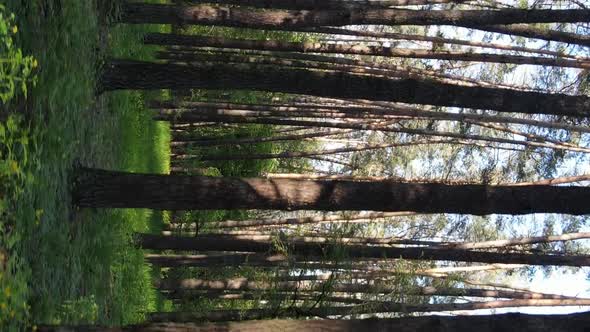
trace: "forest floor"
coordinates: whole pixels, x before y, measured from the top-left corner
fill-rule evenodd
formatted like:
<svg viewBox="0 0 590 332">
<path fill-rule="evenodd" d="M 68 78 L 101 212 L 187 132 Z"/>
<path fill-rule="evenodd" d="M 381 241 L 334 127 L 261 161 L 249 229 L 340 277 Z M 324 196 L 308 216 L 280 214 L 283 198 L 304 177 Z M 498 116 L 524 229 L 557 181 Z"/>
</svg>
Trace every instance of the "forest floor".
<svg viewBox="0 0 590 332">
<path fill-rule="evenodd" d="M 158 231 L 165 216 L 161 213 L 144 210 L 77 210 L 71 206 L 70 177 L 75 164 L 96 167 L 137 172 L 167 173 L 169 163 L 169 129 L 167 124 L 153 121 L 143 103 L 149 98 L 157 97 L 160 92 L 119 92 L 96 96 L 96 79 L 102 63 L 109 57 L 147 59 L 152 51 L 140 44 L 141 36 L 147 29 L 163 31 L 163 26 L 129 26 L 109 24 L 117 14 L 113 2 L 100 0 L 6 0 L 6 11 L 16 14 L 16 41 L 25 54 L 31 54 L 38 60 L 37 85 L 29 89 L 26 101 L 22 96 L 10 103 L 8 109 L 15 113 L 0 123 L 0 179 L 4 184 L 0 189 L 0 331 L 19 330 L 22 326 L 43 323 L 71 323 L 94 322 L 117 325 L 141 321 L 146 312 L 160 309 L 163 304 L 152 285 L 153 276 L 158 273 L 144 263 L 142 252 L 132 246 L 133 231 Z"/>
<path fill-rule="evenodd" d="M 0 106 L 0 331 L 17 331 L 39 324 L 83 324 L 120 325 L 141 322 L 148 312 L 172 310 L 171 302 L 162 298 L 152 283 L 168 271 L 157 270 L 144 262 L 143 252 L 133 246 L 133 233 L 138 232 L 159 232 L 171 216 L 166 212 L 137 209 L 76 209 L 72 204 L 70 192 L 74 170 L 77 165 L 133 172 L 168 173 L 170 162 L 170 127 L 167 123 L 153 121 L 151 113 L 144 104 L 151 99 L 170 97 L 166 91 L 120 91 L 96 95 L 97 80 L 102 66 L 110 58 L 153 60 L 154 49 L 141 44 L 142 36 L 149 31 L 169 32 L 170 26 L 116 24 L 120 0 L 4 0 L 5 10 L 0 4 L 0 14 L 15 13 L 17 28 L 8 27 L 22 53 L 35 56 L 37 84 L 28 88 L 27 99 L 23 93 Z M 204 174 L 214 176 L 254 176 L 275 170 L 279 163 L 275 160 L 243 160 L 231 162 L 202 163 L 198 161 L 189 166 L 207 170 Z M 186 27 L 188 33 L 282 40 L 300 40 L 304 35 L 234 29 Z M 299 149 L 310 144 L 293 142 L 281 144 L 266 143 L 244 147 L 219 147 L 197 152 L 210 154 L 269 153 Z M 189 211 L 175 216 L 176 221 L 191 222 L 198 220 L 205 232 L 215 221 L 247 217 L 245 211 Z M 272 134 L 269 126 L 250 125 L 232 129 L 213 127 L 195 131 L 196 135 L 231 138 L 264 136 Z M 237 102 L 270 101 L 274 94 L 243 92 L 192 92 L 195 98 L 229 98 Z M 210 302 L 186 304 L 189 310 L 210 310 Z M 178 270 L 177 273 L 214 273 L 210 271 Z M 168 2 L 164 0 L 151 0 L 147 2 Z M 0 84 L 5 79 L 0 71 Z M 0 47 L 0 58 L 5 56 Z M 233 303 L 222 303 L 233 308 Z"/>
</svg>

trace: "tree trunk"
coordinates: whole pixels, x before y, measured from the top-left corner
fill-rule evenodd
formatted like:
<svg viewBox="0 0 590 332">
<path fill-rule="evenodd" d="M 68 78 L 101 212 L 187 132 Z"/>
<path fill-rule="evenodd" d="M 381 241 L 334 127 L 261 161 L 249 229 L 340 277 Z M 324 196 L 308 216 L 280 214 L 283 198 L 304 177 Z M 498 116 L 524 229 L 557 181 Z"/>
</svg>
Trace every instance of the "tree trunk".
<svg viewBox="0 0 590 332">
<path fill-rule="evenodd" d="M 310 110 L 276 111 L 272 110 L 266 111 L 236 110 L 220 110 L 216 111 L 198 108 L 189 110 L 162 109 L 159 114 L 153 117 L 158 121 L 168 121 L 174 123 L 184 122 L 188 118 L 192 122 L 191 116 L 193 115 L 199 118 L 210 115 L 217 116 L 234 116 L 257 117 L 264 117 L 305 118 L 320 119 L 325 118 L 342 120 L 346 121 L 353 120 L 402 120 L 408 118 L 388 115 L 373 114 L 370 112 L 350 112 L 346 111 Z"/>
<path fill-rule="evenodd" d="M 433 275 L 433 276 L 442 277 L 454 273 L 467 273 L 483 271 L 489 271 L 509 269 L 516 269 L 524 267 L 524 265 L 504 264 L 488 264 L 484 265 L 457 266 L 436 267 L 436 268 L 425 269 L 418 272 Z"/>
<path fill-rule="evenodd" d="M 174 121 L 186 121 L 190 122 L 199 120 L 238 123 L 278 124 L 287 125 L 305 125 L 310 127 L 355 129 L 362 130 L 376 130 L 386 132 L 404 133 L 413 135 L 430 136 L 455 139 L 437 142 L 431 142 L 428 144 L 465 144 L 466 141 L 480 141 L 515 145 L 534 148 L 541 148 L 588 153 L 590 152 L 590 148 L 580 147 L 561 142 L 558 144 L 546 142 L 512 139 L 508 138 L 451 132 L 436 131 L 430 130 L 388 126 L 384 124 L 360 121 L 355 122 L 345 119 L 337 119 L 342 121 L 335 122 L 331 121 L 314 121 L 307 119 L 300 120 L 298 117 L 272 117 L 260 115 L 237 115 L 240 111 L 228 111 L 228 113 L 235 115 L 222 115 L 226 112 L 219 111 L 220 115 L 214 115 L 214 111 L 203 110 L 200 112 L 196 111 L 182 112 L 175 116 Z M 161 120 L 161 118 L 156 117 L 155 120 Z M 487 126 L 483 122 L 480 126 Z M 383 119 L 390 121 L 395 121 L 397 120 Z"/>
<path fill-rule="evenodd" d="M 307 159 L 316 160 L 316 161 L 332 163 L 334 164 L 343 166 L 349 169 L 353 169 L 354 166 L 349 162 L 345 161 L 342 159 L 339 160 L 337 157 L 332 158 L 325 156 L 308 156 Z"/>
<path fill-rule="evenodd" d="M 465 331 L 492 332 L 504 331 L 525 332 L 587 332 L 587 326 L 590 326 L 590 315 L 586 313 L 579 313 L 564 315 L 530 315 L 518 313 L 509 314 L 462 316 L 436 316 L 410 317 L 386 319 L 340 320 L 268 320 L 241 322 L 234 323 L 230 322 L 199 324 L 181 323 L 151 323 L 126 327 L 58 326 L 39 326 L 39 332 L 164 332 L 207 332 L 230 331 L 253 332 L 296 332 L 305 331 L 348 332 L 365 331 L 384 332 L 388 331 L 405 332 L 427 331 L 432 332 Z"/>
<path fill-rule="evenodd" d="M 352 131 L 323 131 L 319 132 L 312 132 L 310 133 L 278 136 L 244 138 L 227 139 L 222 138 L 218 139 L 209 139 L 205 140 L 201 139 L 189 140 L 176 140 L 170 144 L 173 146 L 180 146 L 203 147 L 233 145 L 258 144 L 261 143 L 286 141 L 301 140 L 311 138 L 334 136 L 351 132 Z"/>
<path fill-rule="evenodd" d="M 509 51 L 542 54 L 556 57 L 577 58 L 573 56 L 554 51 L 541 49 L 522 47 L 510 45 L 479 42 L 467 40 L 453 39 L 434 36 L 427 36 L 388 32 L 355 30 L 338 28 L 323 27 L 310 29 L 309 32 L 333 35 L 342 35 L 360 37 L 367 37 L 383 39 L 396 40 L 423 41 L 431 43 L 434 45 L 447 44 L 461 45 L 484 48 L 488 48 L 507 51 Z"/>
<path fill-rule="evenodd" d="M 518 264 L 567 266 L 590 266 L 590 256 L 525 254 L 519 253 L 506 253 L 474 251 L 459 249 L 418 247 L 367 246 L 352 244 L 335 244 L 327 242 L 315 241 L 304 239 L 282 239 L 284 243 L 289 245 L 292 253 L 298 256 L 321 257 L 338 249 L 346 251 L 348 256 L 354 258 L 380 258 L 393 257 L 412 260 L 436 260 L 489 263 Z M 167 249 L 171 250 L 222 251 L 233 251 L 267 253 L 273 249 L 273 239 L 267 236 L 241 236 L 219 235 L 205 235 L 197 237 L 189 237 L 167 236 L 144 234 L 138 234 L 138 245 L 146 249 L 163 250 Z"/>
<path fill-rule="evenodd" d="M 371 182 L 273 179 L 249 178 L 224 178 L 127 173 L 94 169 L 81 169 L 73 192 L 74 202 L 81 207 L 148 208 L 165 210 L 214 209 L 260 209 L 337 211 L 341 210 L 410 211 L 424 213 L 457 213 L 481 215 L 494 214 L 562 213 L 578 215 L 590 213 L 590 188 L 571 186 L 512 186 L 413 184 L 384 181 Z"/>
<path fill-rule="evenodd" d="M 331 26 L 364 25 L 450 25 L 466 27 L 493 25 L 527 23 L 570 23 L 587 22 L 590 18 L 590 10 L 581 9 L 575 10 L 523 10 L 519 9 L 483 10 L 414 10 L 392 9 L 351 9 L 298 11 L 278 10 L 254 11 L 246 7 L 214 6 L 207 5 L 179 6 L 160 4 L 132 3 L 124 3 L 121 21 L 125 23 L 143 24 L 147 23 L 156 24 L 189 24 L 223 26 L 259 29 L 279 29 L 283 30 L 312 27 Z"/>
<path fill-rule="evenodd" d="M 326 306 L 319 308 L 309 308 L 299 307 L 274 309 L 216 310 L 205 312 L 159 312 L 150 314 L 149 319 L 153 322 L 169 322 L 234 321 L 279 318 L 296 317 L 314 317 L 344 316 L 365 314 L 433 312 L 464 311 L 487 309 L 527 307 L 540 307 L 577 306 L 590 305 L 590 299 L 576 299 L 574 300 L 517 300 L 462 303 L 414 305 L 410 304 L 390 302 L 371 302 L 365 305 L 345 306 Z M 327 296 L 326 300 L 331 299 Z"/>
<path fill-rule="evenodd" d="M 190 0 L 191 3 L 202 3 L 226 5 L 236 5 L 267 9 L 311 10 L 323 9 L 364 8 L 386 8 L 394 6 L 407 6 L 426 5 L 452 3 L 460 3 L 467 0 L 364 0 L 362 1 L 354 0 L 268 0 Z"/>
<path fill-rule="evenodd" d="M 522 90 L 531 90 L 530 88 L 503 83 L 498 83 L 473 79 L 465 77 L 442 73 L 439 71 L 403 66 L 387 63 L 361 60 L 348 57 L 340 57 L 314 54 L 310 53 L 292 53 L 246 50 L 242 50 L 238 55 L 235 50 L 227 49 L 215 49 L 214 53 L 209 52 L 205 53 L 197 48 L 176 46 L 165 51 L 156 54 L 163 59 L 179 57 L 189 60 L 191 55 L 199 59 L 207 57 L 211 60 L 211 54 L 217 54 L 220 61 L 243 63 L 269 63 L 273 58 L 278 66 L 280 62 L 288 66 L 300 66 L 299 64 L 295 65 L 295 62 L 308 62 L 310 68 L 341 71 L 345 71 L 344 68 L 350 72 L 376 75 L 389 77 L 422 79 L 427 78 L 433 79 L 443 83 L 458 83 L 464 85 L 515 89 Z M 244 61 L 235 60 L 241 53 Z M 328 101 L 332 103 L 336 100 L 332 99 Z M 251 59 L 256 57 L 263 59 Z M 285 63 L 292 62 L 290 65 Z"/>
<path fill-rule="evenodd" d="M 405 147 L 409 146 L 426 145 L 432 144 L 451 143 L 453 140 L 426 140 L 422 141 L 415 141 L 403 143 L 399 143 L 366 145 L 333 149 L 314 151 L 288 151 L 279 153 L 259 154 L 217 155 L 179 155 L 175 157 L 179 160 L 189 160 L 194 159 L 202 161 L 221 161 L 244 160 L 284 159 L 302 158 L 346 153 L 368 151 L 380 149 Z"/>
<path fill-rule="evenodd" d="M 409 178 L 385 176 L 362 176 L 340 175 L 305 174 L 291 173 L 266 173 L 262 175 L 269 179 L 291 179 L 314 180 L 343 180 L 366 181 L 381 181 L 385 180 L 410 183 L 439 183 L 460 185 L 463 184 L 479 184 L 482 182 L 454 180 L 441 180 L 422 178 Z M 542 179 L 534 181 L 524 182 L 508 182 L 498 183 L 498 185 L 523 186 L 536 185 L 552 185 L 590 181 L 590 174 L 584 174 L 584 175 L 560 177 L 549 179 Z"/>
<path fill-rule="evenodd" d="M 228 220 L 219 222 L 215 224 L 215 228 L 232 228 L 261 227 L 268 226 L 291 225 L 299 225 L 320 223 L 341 222 L 355 222 L 360 220 L 365 221 L 373 221 L 376 219 L 416 215 L 412 212 L 391 212 L 387 213 L 381 212 L 374 212 L 370 213 L 361 213 L 350 216 L 336 215 L 317 216 L 312 217 L 290 218 L 264 219 L 242 220 Z"/>
<path fill-rule="evenodd" d="M 585 60 L 555 58 L 488 53 L 474 53 L 466 51 L 438 51 L 422 49 L 406 49 L 395 47 L 374 46 L 351 42 L 355 44 L 304 42 L 287 42 L 271 40 L 244 40 L 197 36 L 193 35 L 179 35 L 155 33 L 147 34 L 144 40 L 147 44 L 166 45 L 170 46 L 177 45 L 199 47 L 209 47 L 233 49 L 248 49 L 278 52 L 287 52 L 344 54 L 426 59 L 434 59 L 452 61 L 466 61 L 500 63 L 540 65 L 590 69 L 590 62 Z"/>
<path fill-rule="evenodd" d="M 221 103 L 209 102 L 193 102 L 173 103 L 167 102 L 155 103 L 151 103 L 150 107 L 154 108 L 189 109 L 196 108 L 212 110 L 221 110 L 225 109 L 238 110 L 258 110 L 291 111 L 302 110 L 331 111 L 336 110 L 340 112 L 365 114 L 372 113 L 379 115 L 403 116 L 415 118 L 423 118 L 437 120 L 442 120 L 463 122 L 468 120 L 489 123 L 494 123 L 517 124 L 581 132 L 590 133 L 590 128 L 583 126 L 570 125 L 565 123 L 518 118 L 485 114 L 461 113 L 454 113 L 424 110 L 416 107 L 412 107 L 395 103 L 381 102 L 372 101 L 364 104 L 338 105 L 323 105 L 319 104 L 315 105 L 297 103 L 283 104 L 270 104 L 266 105 L 252 104 Z"/>
<path fill-rule="evenodd" d="M 178 295 L 189 294 L 194 290 L 221 291 L 268 291 L 272 290 L 281 292 L 294 291 L 318 291 L 372 294 L 397 294 L 402 293 L 407 296 L 437 296 L 499 298 L 520 299 L 564 299 L 564 296 L 559 295 L 522 291 L 467 288 L 438 288 L 429 286 L 423 287 L 406 287 L 401 289 L 390 285 L 386 282 L 376 282 L 370 285 L 357 283 L 332 283 L 326 286 L 321 282 L 300 282 L 294 281 L 272 282 L 251 281 L 245 278 L 233 278 L 235 279 L 215 280 L 191 279 L 183 279 L 179 280 L 165 279 L 160 282 L 159 289 L 174 292 Z"/>
<path fill-rule="evenodd" d="M 208 52 L 198 48 L 169 51 L 160 51 L 156 53 L 156 57 L 174 64 L 197 64 L 201 65 L 234 64 L 269 65 L 290 68 L 310 69 L 328 71 L 338 71 L 357 74 L 397 78 L 431 79 L 442 83 L 499 88 L 517 89 L 523 91 L 542 91 L 542 88 L 534 88 L 507 83 L 495 83 L 458 76 L 421 68 L 410 68 L 387 63 L 372 63 L 361 60 L 341 57 L 326 56 L 304 53 L 282 53 L 262 51 L 243 50 L 246 54 L 232 53 L 232 49 L 216 49 Z M 575 68 L 583 66 L 590 61 L 579 59 L 580 65 L 574 64 Z"/>
<path fill-rule="evenodd" d="M 570 44 L 585 46 L 590 46 L 590 35 L 565 32 L 555 30 L 540 28 L 527 24 L 514 24 L 510 25 L 501 25 L 473 26 L 470 28 L 510 35 L 515 35 L 549 41 L 555 41 Z"/>
<path fill-rule="evenodd" d="M 546 137 L 539 135 L 529 133 L 519 130 L 514 129 L 508 126 L 476 121 L 466 120 L 465 122 L 481 127 L 492 129 L 494 130 L 517 135 L 523 137 L 529 140 L 544 143 L 548 143 L 553 144 L 567 148 L 572 148 L 578 150 L 578 152 L 590 152 L 589 148 L 582 147 L 578 145 L 567 142 Z"/>
<path fill-rule="evenodd" d="M 323 72 L 292 69 L 260 68 L 247 65 L 228 66 L 224 65 L 198 67 L 169 64 L 162 64 L 132 61 L 124 63 L 114 62 L 106 66 L 101 79 L 101 85 L 103 90 L 132 89 L 168 89 L 191 88 L 222 89 L 238 89 L 316 95 L 326 97 L 367 99 L 436 105 L 490 109 L 505 112 L 551 114 L 584 117 L 590 115 L 590 98 L 585 96 L 573 96 L 561 94 L 547 94 L 507 89 L 452 85 L 425 80 L 405 79 L 394 80 L 380 77 L 362 76 L 338 72 Z"/>
<path fill-rule="evenodd" d="M 477 242 L 451 243 L 444 244 L 441 246 L 445 247 L 459 249 L 465 249 L 469 250 L 474 249 L 502 248 L 510 246 L 514 246 L 531 244 L 544 243 L 563 241 L 567 241 L 590 238 L 590 232 L 581 232 L 577 233 L 572 233 L 557 235 L 544 236 L 532 237 L 528 237 L 517 239 L 497 240 Z"/>
<path fill-rule="evenodd" d="M 150 263 L 162 267 L 171 267 L 186 266 L 201 267 L 224 266 L 239 266 L 243 265 L 250 266 L 278 266 L 282 264 L 288 264 L 288 258 L 282 255 L 270 255 L 247 253 L 233 253 L 229 254 L 210 254 L 188 255 L 163 255 L 149 254 L 144 257 Z"/>
<path fill-rule="evenodd" d="M 590 320 L 587 313 L 580 313 L 565 315 L 529 315 L 517 313 L 483 316 L 433 316 L 385 319 L 341 320 L 267 320 L 240 322 L 234 323 L 230 322 L 198 324 L 182 323 L 150 323 L 120 328 L 84 326 L 39 326 L 39 332 L 96 332 L 100 331 L 107 332 L 131 331 L 140 332 L 181 332 L 233 331 L 252 332 L 266 332 L 283 331 L 287 332 L 306 331 L 396 331 L 401 332 L 430 331 L 434 332 L 453 331 L 471 331 L 475 329 L 481 332 L 503 331 L 552 332 L 584 332 Z"/>
</svg>

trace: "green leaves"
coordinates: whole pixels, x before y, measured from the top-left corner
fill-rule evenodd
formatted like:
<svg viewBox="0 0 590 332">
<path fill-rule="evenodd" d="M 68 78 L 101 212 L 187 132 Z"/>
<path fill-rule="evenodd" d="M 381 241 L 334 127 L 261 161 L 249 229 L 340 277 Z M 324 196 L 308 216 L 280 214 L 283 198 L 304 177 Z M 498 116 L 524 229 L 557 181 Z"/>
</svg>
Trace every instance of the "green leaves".
<svg viewBox="0 0 590 332">
<path fill-rule="evenodd" d="M 29 155 L 30 149 L 29 129 L 23 123 L 22 117 L 17 114 L 10 114 L 4 123 L 0 123 L 0 271 L 0 287 L 3 291 L 0 295 L 0 325 L 7 330 L 17 330 L 16 325 L 28 323 L 30 314 L 29 305 L 25 302 L 28 295 L 28 286 L 27 282 L 30 272 L 22 258 L 18 253 L 19 245 L 23 239 L 23 234 L 20 230 L 25 222 L 14 214 L 14 202 L 23 196 L 24 188 L 34 180 L 29 170 L 31 161 L 36 160 Z M 5 260 L 5 264 L 2 264 L 2 256 Z"/>
<path fill-rule="evenodd" d="M 38 61 L 32 56 L 25 56 L 20 48 L 15 45 L 14 37 L 18 32 L 18 27 L 15 22 L 15 18 L 14 14 L 7 15 L 3 5 L 0 9 L 0 101 L 4 104 L 6 104 L 17 95 L 22 93 L 26 99 L 28 92 L 28 84 L 35 85 L 37 80 L 34 72 L 38 65 Z"/>
</svg>

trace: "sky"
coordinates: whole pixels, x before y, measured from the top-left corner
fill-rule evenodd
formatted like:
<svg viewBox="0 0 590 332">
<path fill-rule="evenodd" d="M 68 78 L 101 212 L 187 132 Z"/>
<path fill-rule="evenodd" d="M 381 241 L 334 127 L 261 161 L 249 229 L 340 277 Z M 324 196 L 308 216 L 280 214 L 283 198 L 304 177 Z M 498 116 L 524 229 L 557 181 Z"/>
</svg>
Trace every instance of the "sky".
<svg viewBox="0 0 590 332">
<path fill-rule="evenodd" d="M 590 268 L 583 268 L 574 273 L 570 272 L 562 273 L 560 269 L 548 275 L 540 271 L 536 272 L 531 280 L 520 279 L 514 286 L 528 288 L 534 291 L 570 296 L 590 298 L 590 280 L 587 279 L 590 274 Z M 562 314 L 590 310 L 590 307 L 537 307 L 498 309 L 493 311 L 498 313 L 509 312 L 519 312 L 535 314 Z M 536 66 L 525 65 L 520 67 L 505 78 L 505 83 L 520 84 L 530 81 L 537 68 Z M 590 173 L 590 164 L 586 157 L 583 164 L 577 164 L 571 159 L 559 168 L 556 177 L 571 174 L 586 174 Z M 468 29 L 441 28 L 447 37 L 455 37 L 461 39 L 470 39 L 481 42 L 483 36 L 483 32 L 476 32 L 468 36 Z M 527 227 L 543 225 L 544 215 L 534 215 L 526 222 L 517 227 L 518 233 L 527 234 Z M 511 44 L 507 36 L 493 40 L 494 43 Z M 526 46 L 532 48 L 539 47 L 545 43 L 529 41 Z M 483 314 L 490 313 L 490 310 L 469 311 L 469 314 Z M 578 74 L 579 70 L 573 69 L 568 71 L 568 76 L 571 78 Z M 501 0 L 500 2 L 513 5 L 522 1 L 514 0 Z M 585 225 L 580 231 L 590 232 L 590 225 Z M 590 7 L 590 0 L 581 0 L 580 2 Z M 326 148 L 334 148 L 339 145 L 328 143 Z M 421 47 L 419 44 L 404 45 L 404 47 Z M 514 135 L 512 139 L 524 139 Z M 590 55 L 578 52 L 579 55 L 589 56 Z M 559 224 L 554 229 L 561 230 Z M 484 52 L 496 52 L 491 49 Z M 472 70 L 479 70 L 476 65 Z M 588 142 L 587 134 L 584 142 Z M 590 246 L 590 240 L 585 242 Z M 529 0 L 529 5 L 534 1 Z M 389 46 L 387 42 L 384 46 Z"/>
<path fill-rule="evenodd" d="M 525 280 L 521 280 L 517 286 L 525 287 L 535 291 L 563 295 L 590 298 L 590 280 L 587 279 L 590 274 L 590 268 L 584 268 L 575 273 L 557 271 L 547 275 L 541 271 L 536 272 L 531 281 Z M 561 314 L 585 311 L 589 311 L 590 307 L 529 307 L 525 308 L 514 308 L 498 309 L 493 312 L 497 313 L 512 312 L 518 312 L 534 314 Z M 507 77 L 506 83 L 521 84 L 529 80 L 536 70 L 536 66 L 519 66 L 517 70 Z M 577 168 L 577 174 L 586 174 L 590 173 L 590 164 L 575 164 L 571 159 L 568 163 L 564 164 L 558 172 L 564 174 L 569 173 L 572 169 Z M 476 314 L 490 313 L 490 310 L 478 310 L 469 313 Z M 481 40 L 482 33 L 476 33 L 471 37 L 475 40 Z M 460 29 L 457 38 L 464 38 L 466 30 Z M 539 47 L 542 43 L 532 43 L 528 42 L 527 47 Z M 587 225 L 579 231 L 590 231 L 590 227 Z M 570 70 L 572 77 L 577 74 L 578 70 Z M 537 221 L 542 221 L 543 215 L 536 215 Z M 516 1 L 505 0 L 504 3 L 515 4 Z M 493 41 L 496 43 L 503 43 L 505 38 Z M 580 1 L 589 6 L 589 1 Z M 517 135 L 513 139 L 520 139 Z M 590 240 L 585 242 L 590 245 Z"/>
</svg>

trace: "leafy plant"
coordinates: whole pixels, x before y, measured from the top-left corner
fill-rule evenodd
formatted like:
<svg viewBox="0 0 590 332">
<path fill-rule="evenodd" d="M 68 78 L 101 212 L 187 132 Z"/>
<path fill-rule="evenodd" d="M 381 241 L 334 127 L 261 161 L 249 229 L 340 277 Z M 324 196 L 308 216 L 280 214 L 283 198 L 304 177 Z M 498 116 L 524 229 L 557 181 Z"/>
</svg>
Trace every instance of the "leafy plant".
<svg viewBox="0 0 590 332">
<path fill-rule="evenodd" d="M 11 114 L 4 116 L 4 122 L 0 122 L 0 328 L 4 331 L 18 331 L 31 322 L 30 306 L 27 302 L 29 294 L 27 281 L 30 277 L 31 271 L 25 260 L 19 253 L 19 246 L 23 238 L 22 229 L 26 223 L 15 215 L 15 203 L 24 193 L 25 188 L 32 183 L 33 177 L 31 171 L 37 164 L 37 158 L 33 157 L 35 148 L 34 135 L 20 114 Z M 22 50 L 17 46 L 14 38 L 18 32 L 18 28 L 15 22 L 15 15 L 7 11 L 5 6 L 0 4 L 0 100 L 2 104 L 7 104 L 21 93 L 27 98 L 27 84 L 35 84 L 36 78 L 34 71 L 38 64 L 37 60 L 32 56 L 24 56 Z M 31 224 L 38 225 L 44 210 L 35 210 L 31 219 Z"/>
<path fill-rule="evenodd" d="M 13 207 L 15 200 L 22 195 L 24 186 L 29 185 L 33 178 L 28 170 L 33 162 L 30 151 L 31 145 L 29 138 L 30 134 L 22 122 L 22 116 L 11 114 L 5 123 L 0 123 L 0 271 L 0 327 L 7 331 L 17 331 L 22 324 L 27 324 L 30 318 L 30 307 L 27 303 L 28 289 L 27 280 L 31 272 L 22 258 L 17 251 L 18 244 L 22 239 L 22 233 L 15 230 L 17 219 L 13 212 Z M 37 224 L 43 212 L 42 210 L 36 210 L 35 217 Z"/>
<path fill-rule="evenodd" d="M 37 80 L 34 72 L 38 65 L 37 59 L 30 55 L 24 55 L 22 51 L 15 43 L 14 38 L 18 31 L 18 27 L 15 23 L 15 15 L 12 13 L 8 14 L 4 5 L 0 5 L 0 100 L 5 104 L 10 100 L 22 92 L 26 98 L 28 93 L 27 84 L 35 85 Z"/>
</svg>

